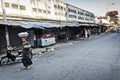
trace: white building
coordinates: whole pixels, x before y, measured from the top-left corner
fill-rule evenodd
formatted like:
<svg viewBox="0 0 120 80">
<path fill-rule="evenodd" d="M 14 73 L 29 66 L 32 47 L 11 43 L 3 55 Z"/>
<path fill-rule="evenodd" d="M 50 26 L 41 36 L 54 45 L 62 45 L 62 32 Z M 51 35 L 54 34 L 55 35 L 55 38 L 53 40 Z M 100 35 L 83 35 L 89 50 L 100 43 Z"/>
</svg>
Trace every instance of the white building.
<svg viewBox="0 0 120 80">
<path fill-rule="evenodd" d="M 66 4 L 67 9 L 66 7 L 67 20 L 70 21 L 84 22 L 89 23 L 94 23 L 95 21 L 95 15 L 92 13 L 87 11 L 74 6 L 69 4 Z"/>
<path fill-rule="evenodd" d="M 66 6 L 65 4 L 60 2 L 57 0 L 4 0 L 5 4 L 5 6 L 7 18 L 13 17 L 16 18 L 26 18 L 39 19 L 43 19 L 58 20 L 66 20 L 65 10 Z M 0 4 L 0 13 L 2 16 L 2 10 L 1 1 Z"/>
<path fill-rule="evenodd" d="M 4 1 L 6 13 L 7 19 L 11 19 L 14 18 L 23 20 L 24 19 L 34 19 L 41 20 L 39 19 L 44 20 L 42 19 L 46 20 L 50 20 L 65 21 L 72 21 L 81 22 L 94 23 L 95 18 L 93 13 L 87 11 L 71 5 L 60 1 L 58 0 L 2 0 Z M 2 19 L 2 10 L 1 1 L 0 3 L 0 15 Z"/>
</svg>

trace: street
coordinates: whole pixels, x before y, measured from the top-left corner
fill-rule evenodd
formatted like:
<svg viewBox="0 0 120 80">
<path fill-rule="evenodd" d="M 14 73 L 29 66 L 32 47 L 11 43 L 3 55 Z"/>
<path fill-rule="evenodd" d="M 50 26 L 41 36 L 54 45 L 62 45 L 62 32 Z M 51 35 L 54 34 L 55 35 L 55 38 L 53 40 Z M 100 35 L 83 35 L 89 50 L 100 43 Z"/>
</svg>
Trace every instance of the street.
<svg viewBox="0 0 120 80">
<path fill-rule="evenodd" d="M 120 33 L 111 33 L 100 37 L 88 40 L 78 42 L 74 44 L 68 46 L 64 46 L 57 48 L 56 48 L 54 52 L 49 52 L 38 55 L 38 54 L 34 56 L 33 60 L 33 64 L 31 68 L 27 70 L 23 69 L 22 63 L 17 64 L 13 64 L 2 66 L 0 66 L 0 80 L 120 80 Z"/>
</svg>

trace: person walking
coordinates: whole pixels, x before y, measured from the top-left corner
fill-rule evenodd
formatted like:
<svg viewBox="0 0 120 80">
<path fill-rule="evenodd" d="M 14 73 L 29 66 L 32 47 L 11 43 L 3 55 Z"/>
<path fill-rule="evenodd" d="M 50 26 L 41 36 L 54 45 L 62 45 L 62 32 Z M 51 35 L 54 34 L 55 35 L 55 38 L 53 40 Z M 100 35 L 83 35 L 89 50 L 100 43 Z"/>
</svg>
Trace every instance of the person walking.
<svg viewBox="0 0 120 80">
<path fill-rule="evenodd" d="M 87 37 L 89 38 L 91 34 L 91 33 L 90 29 L 87 29 L 87 35 L 88 33 Z"/>
<path fill-rule="evenodd" d="M 22 38 L 23 50 L 22 62 L 24 67 L 27 69 L 29 69 L 32 64 L 32 59 L 31 61 L 32 57 L 32 53 L 30 49 L 31 47 L 30 43 L 24 38 Z"/>
<path fill-rule="evenodd" d="M 88 33 L 87 29 L 84 29 L 84 32 L 85 38 L 88 38 Z"/>
</svg>

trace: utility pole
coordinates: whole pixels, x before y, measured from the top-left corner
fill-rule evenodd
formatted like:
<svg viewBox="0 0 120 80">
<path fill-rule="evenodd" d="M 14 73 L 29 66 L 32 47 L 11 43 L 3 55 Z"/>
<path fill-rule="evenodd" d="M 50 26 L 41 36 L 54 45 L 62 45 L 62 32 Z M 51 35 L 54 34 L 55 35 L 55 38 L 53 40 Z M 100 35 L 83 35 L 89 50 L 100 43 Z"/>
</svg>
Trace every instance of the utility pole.
<svg viewBox="0 0 120 80">
<path fill-rule="evenodd" d="M 4 0 L 1 0 L 2 9 L 3 13 L 3 21 L 6 25 L 7 24 L 6 13 L 5 9 Z M 9 35 L 8 31 L 8 27 L 5 25 L 5 30 L 6 42 L 7 46 L 10 46 Z"/>
</svg>

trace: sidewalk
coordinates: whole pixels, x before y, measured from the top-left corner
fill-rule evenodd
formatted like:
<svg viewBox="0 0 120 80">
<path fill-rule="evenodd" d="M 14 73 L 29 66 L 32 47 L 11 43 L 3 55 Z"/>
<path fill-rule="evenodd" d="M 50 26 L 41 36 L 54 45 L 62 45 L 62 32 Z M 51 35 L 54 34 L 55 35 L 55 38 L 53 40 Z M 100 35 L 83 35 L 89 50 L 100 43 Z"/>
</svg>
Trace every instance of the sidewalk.
<svg viewBox="0 0 120 80">
<path fill-rule="evenodd" d="M 58 43 L 54 45 L 48 47 L 42 48 L 36 48 L 32 50 L 32 51 L 34 55 L 39 54 L 41 54 L 47 52 L 53 51 L 57 48 L 65 46 L 63 47 L 68 46 L 75 44 L 79 42 L 81 42 L 94 39 L 97 38 L 99 38 L 107 34 L 108 33 L 102 33 L 99 35 L 94 35 L 90 36 L 90 38 L 83 39 L 83 38 L 80 39 L 76 41 L 76 40 L 69 41 L 66 43 Z"/>
<path fill-rule="evenodd" d="M 78 40 L 70 40 L 66 43 L 58 43 L 54 45 L 47 47 L 42 48 L 38 48 L 32 49 L 33 55 L 40 54 L 47 52 L 50 52 L 55 50 L 56 48 L 68 46 L 76 44 L 79 42 L 82 42 L 90 40 L 97 38 L 98 38 L 107 34 L 108 33 L 102 33 L 99 35 L 93 35 L 89 37 L 91 38 L 87 38 L 85 39 L 81 38 Z M 7 55 L 5 54 L 1 54 L 0 57 L 0 59 L 2 55 Z M 12 53 L 15 54 L 17 53 Z"/>
</svg>

